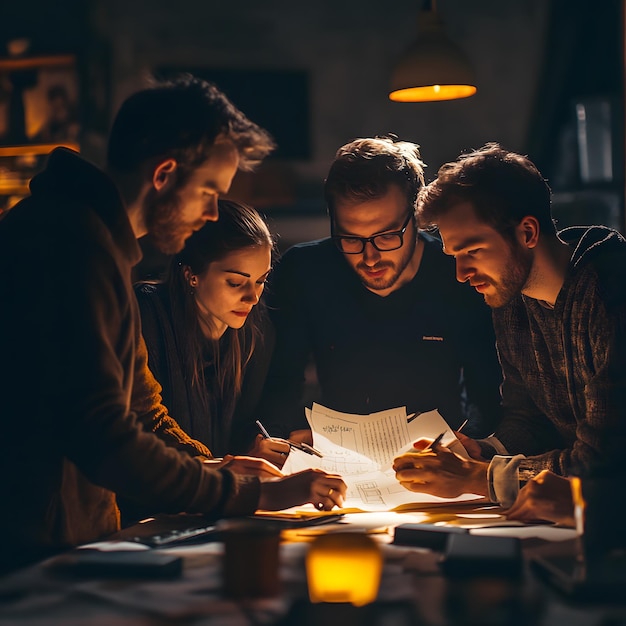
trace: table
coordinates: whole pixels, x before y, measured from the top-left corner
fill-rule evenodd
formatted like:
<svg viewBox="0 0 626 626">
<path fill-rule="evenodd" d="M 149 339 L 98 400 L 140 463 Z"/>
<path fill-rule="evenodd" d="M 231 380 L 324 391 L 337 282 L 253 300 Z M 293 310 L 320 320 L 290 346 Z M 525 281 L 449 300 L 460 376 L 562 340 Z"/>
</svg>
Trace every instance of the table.
<svg viewBox="0 0 626 626">
<path fill-rule="evenodd" d="M 621 604 L 581 604 L 564 597 L 537 578 L 529 568 L 530 558 L 537 555 L 568 554 L 574 549 L 573 540 L 550 542 L 536 537 L 523 539 L 524 573 L 520 579 L 474 577 L 459 579 L 445 578 L 439 567 L 440 554 L 428 550 L 391 544 L 393 528 L 382 529 L 372 535 L 380 544 L 385 562 L 377 603 L 358 608 L 345 604 L 308 604 L 304 560 L 313 534 L 282 542 L 280 552 L 282 590 L 279 597 L 235 602 L 223 597 L 221 590 L 221 560 L 223 545 L 218 542 L 167 549 L 172 553 L 182 555 L 186 563 L 181 578 L 161 581 L 82 578 L 60 573 L 51 566 L 59 559 L 50 559 L 0 579 L 0 626 L 71 626 L 75 625 L 158 626 L 175 624 L 195 626 L 269 624 L 301 626 L 327 624 L 387 626 L 421 625 L 428 626 L 626 626 L 626 597 Z M 394 514 L 394 522 L 444 518 L 454 514 L 448 509 Z M 371 516 L 348 515 L 348 524 L 362 532 L 372 532 Z M 119 540 L 137 533 L 136 527 L 118 534 Z M 543 530 L 537 526 L 521 529 L 529 535 Z"/>
</svg>

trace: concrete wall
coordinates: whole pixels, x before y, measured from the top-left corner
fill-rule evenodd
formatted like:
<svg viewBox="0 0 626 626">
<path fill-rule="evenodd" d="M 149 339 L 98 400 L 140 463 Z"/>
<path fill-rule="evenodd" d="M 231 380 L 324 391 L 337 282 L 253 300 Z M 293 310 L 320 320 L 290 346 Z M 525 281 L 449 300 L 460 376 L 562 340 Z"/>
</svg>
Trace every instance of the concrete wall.
<svg viewBox="0 0 626 626">
<path fill-rule="evenodd" d="M 391 132 L 421 145 L 429 180 L 443 162 L 455 158 L 461 151 L 494 139 L 515 150 L 524 149 L 544 47 L 547 0 L 441 0 L 435 4 L 450 37 L 464 50 L 476 69 L 479 93 L 467 100 L 431 103 L 393 103 L 387 99 L 387 85 L 393 60 L 414 40 L 421 2 L 414 0 L 319 0 L 305 4 L 282 0 L 224 2 L 188 0 L 96 0 L 91 17 L 94 32 L 111 46 L 112 111 L 157 67 L 167 65 L 265 69 L 296 69 L 310 72 L 311 159 L 271 162 L 251 177 L 238 176 L 233 193 L 257 204 L 283 225 L 289 241 L 323 235 L 326 231 L 325 219 L 310 220 L 311 215 L 323 216 L 321 184 L 337 147 L 356 137 Z M 307 213 L 310 219 L 301 223 L 288 216 Z"/>
</svg>

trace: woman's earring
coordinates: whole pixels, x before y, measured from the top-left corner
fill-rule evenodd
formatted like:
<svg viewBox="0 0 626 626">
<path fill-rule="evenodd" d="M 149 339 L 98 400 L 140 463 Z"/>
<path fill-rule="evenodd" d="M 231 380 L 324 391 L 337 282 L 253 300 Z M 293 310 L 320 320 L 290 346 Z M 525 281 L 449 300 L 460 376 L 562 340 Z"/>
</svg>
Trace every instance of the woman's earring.
<svg viewBox="0 0 626 626">
<path fill-rule="evenodd" d="M 195 290 L 195 286 L 196 288 L 198 284 L 198 280 L 196 275 L 192 275 L 189 280 L 190 290 L 190 294 L 194 296 Z"/>
</svg>

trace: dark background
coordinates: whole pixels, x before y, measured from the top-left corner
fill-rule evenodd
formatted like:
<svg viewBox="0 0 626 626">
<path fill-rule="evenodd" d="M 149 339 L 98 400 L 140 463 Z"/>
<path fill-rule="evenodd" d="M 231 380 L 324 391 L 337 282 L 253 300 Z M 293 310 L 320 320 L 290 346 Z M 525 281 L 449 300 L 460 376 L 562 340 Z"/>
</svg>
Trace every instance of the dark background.
<svg viewBox="0 0 626 626">
<path fill-rule="evenodd" d="M 0 57 L 11 39 L 26 37 L 30 40 L 29 54 L 75 53 L 81 76 L 81 152 L 94 161 L 102 164 L 108 126 L 121 100 L 145 83 L 146 76 L 185 68 L 215 81 L 250 118 L 272 131 L 280 148 L 256 173 L 237 175 L 231 195 L 250 202 L 267 214 L 283 248 L 296 241 L 326 235 L 327 227 L 321 193 L 323 179 L 337 147 L 354 138 L 391 132 L 421 145 L 429 181 L 442 163 L 488 141 L 500 141 L 505 147 L 528 154 L 538 165 L 555 191 L 554 208 L 561 224 L 603 222 L 623 230 L 624 22 L 622 0 L 603 0 L 592 3 L 573 0 L 440 0 L 435 4 L 449 35 L 469 57 L 477 77 L 478 94 L 466 100 L 431 103 L 392 103 L 386 97 L 392 62 L 415 38 L 421 2 L 409 0 L 388 3 L 377 0 L 321 0 L 303 5 L 282 0 L 223 2 L 184 0 L 60 0 L 54 3 L 36 0 L 21 3 L 5 2 L 0 10 Z M 592 178 L 581 172 L 581 159 L 587 159 Z M 581 126 L 580 111 L 587 112 L 586 126 Z M 581 144 L 581 128 L 587 131 L 586 144 Z M 8 94 L 0 85 L 0 105 Z"/>
</svg>

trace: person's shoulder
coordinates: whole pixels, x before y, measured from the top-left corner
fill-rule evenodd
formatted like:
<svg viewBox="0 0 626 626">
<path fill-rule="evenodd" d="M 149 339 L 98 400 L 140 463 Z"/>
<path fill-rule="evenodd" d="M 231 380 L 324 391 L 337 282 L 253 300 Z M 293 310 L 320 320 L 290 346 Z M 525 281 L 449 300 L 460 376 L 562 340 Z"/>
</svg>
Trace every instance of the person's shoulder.
<svg viewBox="0 0 626 626">
<path fill-rule="evenodd" d="M 276 331 L 275 326 L 267 310 L 263 310 L 259 316 L 258 327 L 257 331 L 260 337 L 264 349 L 271 352 L 274 346 L 276 337 Z"/>
<path fill-rule="evenodd" d="M 427 245 L 441 251 L 443 246 L 442 241 L 437 231 L 433 230 L 420 230 L 419 233 L 420 238 L 422 238 Z"/>
<path fill-rule="evenodd" d="M 294 260 L 303 261 L 312 259 L 328 257 L 330 252 L 336 249 L 330 237 L 328 237 L 319 239 L 296 243 L 288 248 L 286 252 L 282 256 L 281 261 L 287 259 L 293 262 Z"/>
<path fill-rule="evenodd" d="M 278 260 L 277 267 L 281 272 L 292 271 L 304 272 L 310 270 L 320 271 L 320 268 L 336 265 L 338 261 L 342 260 L 341 256 L 330 238 L 326 238 L 298 243 L 293 245 L 284 252 Z"/>
<path fill-rule="evenodd" d="M 139 281 L 132 286 L 138 299 L 151 299 L 156 297 L 158 291 L 159 285 L 156 281 Z"/>
<path fill-rule="evenodd" d="M 455 263 L 453 258 L 443 252 L 443 243 L 436 233 L 432 233 L 421 231 L 419 235 L 424 243 L 424 256 L 426 260 L 425 264 L 429 265 L 432 268 L 442 270 L 448 272 L 450 268 L 454 268 Z M 452 277 L 456 276 L 453 270 Z"/>
<path fill-rule="evenodd" d="M 155 311 L 166 305 L 166 290 L 164 285 L 157 281 L 150 281 L 147 280 L 138 282 L 133 285 L 134 292 L 143 318 L 148 313 L 154 314 Z"/>
<path fill-rule="evenodd" d="M 323 301 L 338 290 L 343 288 L 345 284 L 358 278 L 355 272 L 348 266 L 343 257 L 330 238 L 304 242 L 293 245 L 282 256 L 271 273 L 267 290 L 270 309 L 283 299 L 287 298 L 292 301 L 315 303 Z"/>
<path fill-rule="evenodd" d="M 558 238 L 568 244 L 572 249 L 571 266 L 576 270 L 590 264 L 604 272 L 621 272 L 626 273 L 626 265 L 622 262 L 626 256 L 626 240 L 622 234 L 616 230 L 605 226 L 578 226 L 569 227 L 558 232 Z"/>
<path fill-rule="evenodd" d="M 467 282 L 461 283 L 456 279 L 456 267 L 454 257 L 443 253 L 443 244 L 436 234 L 420 232 L 420 236 L 423 240 L 425 245 L 422 263 L 418 271 L 422 273 L 422 279 L 426 274 L 429 286 L 440 291 L 447 292 L 463 300 L 480 302 L 483 298 Z"/>
<path fill-rule="evenodd" d="M 595 279 L 599 296 L 607 305 L 614 305 L 623 306 L 626 302 L 626 240 L 618 231 L 602 226 L 591 226 L 589 227 L 573 227 L 559 232 L 559 237 L 574 247 L 572 262 L 574 273 L 574 280 L 584 289 L 589 287 L 589 271 L 591 271 Z"/>
</svg>

